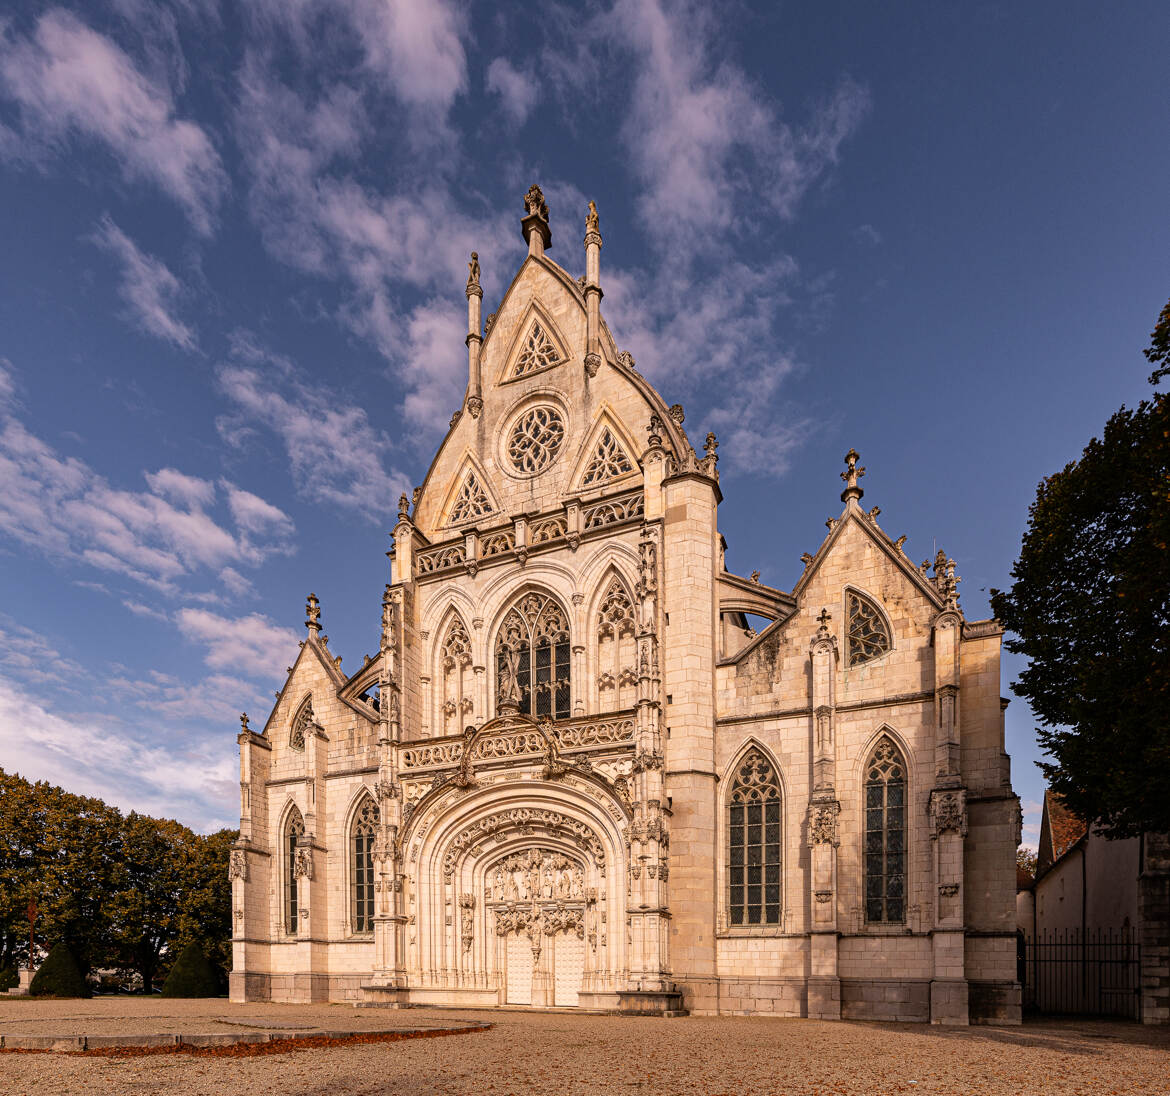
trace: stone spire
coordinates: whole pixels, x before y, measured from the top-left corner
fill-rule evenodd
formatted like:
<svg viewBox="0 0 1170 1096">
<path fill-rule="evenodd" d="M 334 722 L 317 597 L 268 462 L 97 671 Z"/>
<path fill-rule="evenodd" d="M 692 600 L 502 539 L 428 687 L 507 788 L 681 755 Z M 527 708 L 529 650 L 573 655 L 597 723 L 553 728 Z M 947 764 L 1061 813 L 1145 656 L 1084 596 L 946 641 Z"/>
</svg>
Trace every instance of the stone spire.
<svg viewBox="0 0 1170 1096">
<path fill-rule="evenodd" d="M 541 189 L 538 184 L 533 184 L 526 193 L 524 200 L 526 214 L 522 221 L 522 235 L 529 246 L 529 256 L 540 257 L 547 248 L 551 246 L 551 233 L 549 225 L 549 211 Z"/>
<path fill-rule="evenodd" d="M 483 406 L 481 387 L 481 369 L 480 354 L 483 340 L 481 332 L 481 307 L 483 294 L 479 283 L 480 275 L 480 267 L 477 252 L 471 251 L 466 292 L 468 306 L 468 332 L 466 339 L 469 357 L 469 376 L 467 409 L 473 418 L 478 418 Z"/>
<path fill-rule="evenodd" d="M 315 593 L 308 594 L 306 609 L 306 626 L 312 639 L 318 639 L 320 635 L 320 603 Z"/>
<path fill-rule="evenodd" d="M 855 449 L 851 448 L 844 459 L 848 469 L 840 474 L 847 486 L 841 495 L 841 500 L 847 503 L 852 500 L 859 500 L 863 497 L 864 491 L 858 484 L 858 480 L 865 475 L 866 469 L 857 465 L 859 455 Z"/>
<path fill-rule="evenodd" d="M 603 241 L 599 231 L 599 219 L 595 202 L 589 200 L 584 241 L 586 256 L 586 270 L 584 284 L 587 313 L 586 349 L 584 365 L 587 376 L 592 377 L 596 375 L 601 366 L 600 346 L 600 300 L 603 294 L 599 282 L 599 256 Z"/>
</svg>

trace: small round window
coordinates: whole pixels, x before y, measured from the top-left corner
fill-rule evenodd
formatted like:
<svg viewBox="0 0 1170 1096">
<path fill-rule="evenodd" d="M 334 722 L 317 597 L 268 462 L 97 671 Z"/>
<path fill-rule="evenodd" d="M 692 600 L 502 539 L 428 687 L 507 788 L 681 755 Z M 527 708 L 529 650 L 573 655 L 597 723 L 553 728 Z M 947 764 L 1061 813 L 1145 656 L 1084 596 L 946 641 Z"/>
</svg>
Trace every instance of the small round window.
<svg viewBox="0 0 1170 1096">
<path fill-rule="evenodd" d="M 551 406 L 536 406 L 528 409 L 518 418 L 512 428 L 507 445 L 508 456 L 514 468 L 522 474 L 533 474 L 541 472 L 554 461 L 564 441 L 565 427 L 560 414 Z"/>
</svg>

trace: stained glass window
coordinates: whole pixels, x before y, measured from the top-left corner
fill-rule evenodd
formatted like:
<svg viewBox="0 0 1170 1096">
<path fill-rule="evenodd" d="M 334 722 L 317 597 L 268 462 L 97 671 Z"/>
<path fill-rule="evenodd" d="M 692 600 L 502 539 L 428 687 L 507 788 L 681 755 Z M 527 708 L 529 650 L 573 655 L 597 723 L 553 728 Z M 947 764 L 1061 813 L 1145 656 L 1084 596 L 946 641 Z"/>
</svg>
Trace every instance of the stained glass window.
<svg viewBox="0 0 1170 1096">
<path fill-rule="evenodd" d="M 500 704 L 512 698 L 518 703 L 520 711 L 535 718 L 566 719 L 570 714 L 570 651 L 568 623 L 564 611 L 551 599 L 535 592 L 523 596 L 507 614 L 497 639 L 497 664 Z M 513 697 L 503 694 L 514 688 Z"/>
<path fill-rule="evenodd" d="M 373 930 L 374 900 L 374 872 L 372 850 L 379 819 L 378 806 L 367 795 L 355 818 L 351 840 L 353 888 L 353 932 L 358 933 L 367 933 Z"/>
<path fill-rule="evenodd" d="M 891 739 L 883 735 L 874 750 L 866 768 L 865 799 L 865 898 L 866 920 L 873 923 L 899 923 L 905 920 L 906 881 L 906 839 L 905 835 L 906 769 L 902 755 Z"/>
<path fill-rule="evenodd" d="M 728 878 L 730 922 L 732 926 L 765 924 L 778 925 L 781 920 L 781 797 L 779 782 L 773 766 L 760 750 L 752 748 L 737 766 L 728 806 Z"/>
<path fill-rule="evenodd" d="M 286 877 L 285 892 L 285 931 L 290 934 L 296 934 L 298 926 L 298 881 L 296 870 L 298 840 L 305 834 L 305 826 L 300 812 L 294 808 L 291 812 L 286 824 L 285 837 L 285 873 Z"/>
<path fill-rule="evenodd" d="M 847 591 L 848 630 L 848 659 L 851 667 L 876 659 L 888 651 L 891 646 L 889 631 L 884 618 L 875 605 L 867 599 L 852 591 Z"/>
</svg>

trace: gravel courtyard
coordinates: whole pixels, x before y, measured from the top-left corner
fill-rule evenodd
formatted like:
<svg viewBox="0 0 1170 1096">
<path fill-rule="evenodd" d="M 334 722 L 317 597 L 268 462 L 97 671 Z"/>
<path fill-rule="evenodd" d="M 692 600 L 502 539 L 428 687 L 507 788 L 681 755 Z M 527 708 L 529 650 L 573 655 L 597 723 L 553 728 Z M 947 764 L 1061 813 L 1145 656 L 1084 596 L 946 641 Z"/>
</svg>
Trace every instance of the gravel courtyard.
<svg viewBox="0 0 1170 1096">
<path fill-rule="evenodd" d="M 0 1052 L 0 1090 L 8 1096 L 63 1094 L 280 1094 L 472 1094 L 484 1096 L 530 1093 L 846 1094 L 929 1093 L 1059 1094 L 1170 1093 L 1170 1030 L 1119 1024 L 1066 1021 L 1007 1028 L 942 1029 L 916 1025 L 841 1023 L 755 1018 L 693 1018 L 668 1020 L 516 1011 L 411 1010 L 402 1012 L 332 1006 L 309 1007 L 107 998 L 88 1002 L 0 1001 L 0 1033 L 32 1034 L 230 1030 L 240 1025 L 357 1030 L 409 1026 L 431 1028 L 462 1020 L 496 1025 L 491 1031 L 388 1043 L 295 1050 L 253 1058 L 210 1053 L 111 1057 L 79 1054 Z"/>
</svg>

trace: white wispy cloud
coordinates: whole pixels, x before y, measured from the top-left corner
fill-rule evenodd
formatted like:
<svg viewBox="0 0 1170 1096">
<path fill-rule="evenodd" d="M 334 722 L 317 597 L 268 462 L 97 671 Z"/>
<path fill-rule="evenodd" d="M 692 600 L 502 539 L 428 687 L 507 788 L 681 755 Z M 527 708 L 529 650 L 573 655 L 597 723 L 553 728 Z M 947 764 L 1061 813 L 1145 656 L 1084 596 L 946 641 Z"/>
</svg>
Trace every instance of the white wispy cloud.
<svg viewBox="0 0 1170 1096">
<path fill-rule="evenodd" d="M 182 608 L 175 615 L 175 620 L 181 634 L 189 640 L 205 647 L 204 661 L 211 669 L 261 676 L 280 677 L 282 669 L 290 663 L 296 655 L 299 636 L 291 629 L 277 625 L 264 616 L 254 613 L 244 617 L 228 618 L 204 609 Z"/>
<path fill-rule="evenodd" d="M 292 519 L 255 496 L 230 486 L 224 491 L 232 523 L 219 521 L 208 508 L 218 498 L 216 484 L 169 468 L 145 475 L 147 491 L 116 488 L 79 458 L 64 456 L 24 426 L 11 405 L 0 410 L 0 533 L 59 559 L 79 562 L 127 577 L 160 591 L 177 592 L 179 580 L 205 569 L 215 571 L 232 564 L 256 565 L 272 554 L 292 551 Z"/>
<path fill-rule="evenodd" d="M 263 427 L 280 438 L 297 491 L 310 500 L 353 509 L 374 522 L 393 510 L 401 493 L 409 490 L 409 478 L 385 466 L 393 445 L 389 436 L 371 423 L 364 407 L 340 402 L 333 390 L 305 382 L 285 359 L 268 356 L 252 341 L 239 337 L 234 342 L 235 361 L 221 365 L 217 371 L 218 386 L 235 407 L 217 421 L 220 433 L 227 443 L 240 447 L 250 443 L 257 427 Z M 236 520 L 243 528 L 268 521 L 267 512 L 255 503 L 239 494 L 231 496 Z"/>
<path fill-rule="evenodd" d="M 72 691 L 84 671 L 77 661 L 63 655 L 54 642 L 41 633 L 8 616 L 0 614 L 0 669 L 27 683 L 50 684 Z"/>
<path fill-rule="evenodd" d="M 303 59 L 310 60 L 320 48 L 322 28 L 326 26 L 335 34 L 346 34 L 359 51 L 363 70 L 390 91 L 402 106 L 423 113 L 416 135 L 421 137 L 426 126 L 442 125 L 453 102 L 467 87 L 467 61 L 464 41 L 469 29 L 464 7 L 446 0 L 255 0 L 249 13 L 265 33 L 279 28 L 288 35 Z"/>
<path fill-rule="evenodd" d="M 220 680 L 208 679 L 181 697 L 174 683 L 158 683 L 158 695 L 149 699 L 152 709 L 160 702 L 172 704 L 183 718 L 212 718 L 224 725 L 224 735 L 196 737 L 157 733 L 157 715 L 150 730 L 132 728 L 112 717 L 89 712 L 56 712 L 10 679 L 0 676 L 0 755 L 5 769 L 33 780 L 46 780 L 76 793 L 97 796 L 118 807 L 176 819 L 202 830 L 238 825 L 238 763 L 233 754 L 231 733 L 236 706 L 225 701 L 215 709 L 198 709 L 200 698 L 225 696 L 231 686 Z M 256 689 L 241 682 L 243 697 L 256 699 Z"/>
<path fill-rule="evenodd" d="M 127 319 L 146 333 L 172 343 L 182 349 L 190 351 L 196 349 L 196 334 L 193 328 L 181 320 L 176 313 L 175 305 L 184 290 L 179 280 L 161 260 L 142 251 L 107 215 L 99 222 L 91 239 L 93 243 L 115 256 L 121 263 L 119 294 L 128 307 Z"/>
<path fill-rule="evenodd" d="M 505 57 L 497 57 L 488 66 L 485 76 L 485 86 L 488 91 L 498 95 L 506 115 L 517 127 L 525 122 L 537 102 L 539 87 L 535 75 L 517 70 Z"/>
<path fill-rule="evenodd" d="M 601 85 L 617 63 L 633 76 L 619 134 L 636 183 L 639 220 L 650 247 L 650 261 L 642 267 L 603 271 L 606 316 L 619 341 L 634 353 L 640 369 L 672 398 L 695 391 L 721 391 L 724 398 L 701 416 L 700 429 L 720 428 L 726 467 L 759 473 L 784 471 L 787 454 L 804 439 L 810 426 L 798 418 L 780 419 L 778 401 L 782 381 L 799 366 L 785 346 L 784 332 L 797 295 L 807 293 L 797 262 L 776 245 L 762 253 L 760 240 L 780 240 L 802 197 L 837 163 L 843 143 L 865 117 L 870 99 L 864 88 L 845 77 L 801 126 L 781 121 L 781 105 L 739 65 L 718 50 L 723 34 L 716 11 L 696 3 L 665 3 L 660 0 L 620 0 L 579 27 L 561 26 L 566 39 L 559 50 L 545 49 L 541 66 L 579 83 L 578 94 L 603 96 Z M 580 52 L 581 41 L 593 44 L 593 59 Z"/>
<path fill-rule="evenodd" d="M 517 251 L 515 234 L 485 207 L 474 213 L 452 190 L 446 176 L 450 164 L 431 156 L 425 176 L 404 171 L 387 193 L 359 182 L 346 171 L 360 146 L 363 127 L 359 93 L 351 86 L 332 84 L 321 93 L 298 93 L 282 82 L 270 60 L 252 52 L 242 69 L 234 128 L 249 182 L 249 209 L 269 252 L 289 266 L 341 284 L 343 296 L 336 315 L 345 326 L 371 343 L 386 360 L 405 393 L 400 409 L 410 426 L 441 430 L 460 402 L 466 381 L 465 316 L 459 305 L 458 288 L 465 282 L 467 255 L 474 249 L 481 255 L 486 290 L 504 285 L 505 270 L 492 257 Z"/>
<path fill-rule="evenodd" d="M 53 8 L 41 16 L 29 36 L 7 35 L 0 39 L 0 92 L 18 105 L 20 117 L 19 141 L 14 129 L 0 150 L 40 162 L 75 138 L 98 142 L 112 155 L 127 179 L 154 184 L 182 207 L 195 230 L 206 235 L 212 230 L 217 207 L 228 187 L 228 177 L 210 136 L 199 124 L 177 116 L 171 90 L 164 82 L 147 76 L 115 41 L 91 28 L 65 9 Z"/>
</svg>

